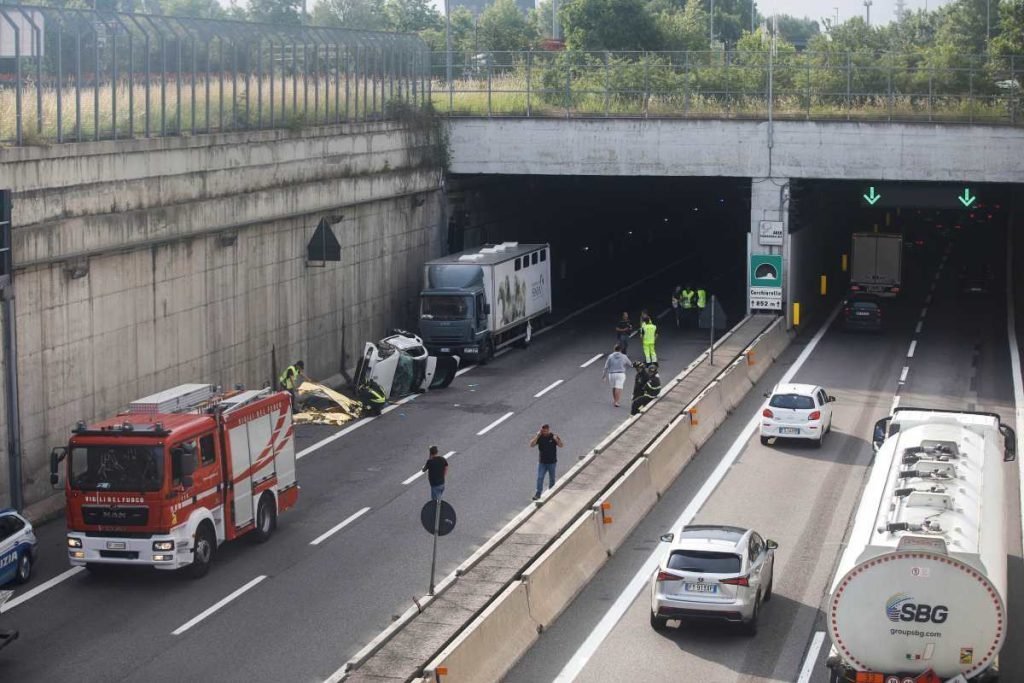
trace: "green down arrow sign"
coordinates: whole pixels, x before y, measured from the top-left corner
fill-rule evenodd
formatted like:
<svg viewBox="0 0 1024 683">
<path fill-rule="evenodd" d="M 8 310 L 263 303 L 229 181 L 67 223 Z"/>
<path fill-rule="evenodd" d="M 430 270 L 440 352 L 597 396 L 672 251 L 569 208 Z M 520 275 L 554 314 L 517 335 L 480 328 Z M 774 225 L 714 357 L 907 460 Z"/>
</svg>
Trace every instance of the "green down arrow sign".
<svg viewBox="0 0 1024 683">
<path fill-rule="evenodd" d="M 874 205 L 881 197 L 881 194 L 876 194 L 875 187 L 871 186 L 869 190 L 869 194 L 861 195 L 870 205 Z"/>
<path fill-rule="evenodd" d="M 969 188 L 965 188 L 962 196 L 958 196 L 959 200 L 965 208 L 969 207 L 976 201 L 977 197 L 975 196 L 971 196 Z"/>
</svg>

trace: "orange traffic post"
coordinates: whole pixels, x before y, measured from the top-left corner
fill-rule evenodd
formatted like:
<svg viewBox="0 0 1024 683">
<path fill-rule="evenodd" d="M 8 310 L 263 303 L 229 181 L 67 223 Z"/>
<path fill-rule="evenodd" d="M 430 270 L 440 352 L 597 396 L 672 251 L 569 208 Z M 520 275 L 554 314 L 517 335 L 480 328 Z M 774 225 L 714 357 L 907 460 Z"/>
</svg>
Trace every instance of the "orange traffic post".
<svg viewBox="0 0 1024 683">
<path fill-rule="evenodd" d="M 824 297 L 827 293 L 827 275 L 820 275 L 820 294 Z"/>
<path fill-rule="evenodd" d="M 844 253 L 841 257 L 841 268 L 842 272 L 848 272 L 848 255 Z"/>
<path fill-rule="evenodd" d="M 690 425 L 698 425 L 699 421 L 696 408 L 692 408 L 688 410 L 690 418 Z"/>
<path fill-rule="evenodd" d="M 800 305 L 798 301 L 793 304 L 793 326 L 800 326 Z"/>
</svg>

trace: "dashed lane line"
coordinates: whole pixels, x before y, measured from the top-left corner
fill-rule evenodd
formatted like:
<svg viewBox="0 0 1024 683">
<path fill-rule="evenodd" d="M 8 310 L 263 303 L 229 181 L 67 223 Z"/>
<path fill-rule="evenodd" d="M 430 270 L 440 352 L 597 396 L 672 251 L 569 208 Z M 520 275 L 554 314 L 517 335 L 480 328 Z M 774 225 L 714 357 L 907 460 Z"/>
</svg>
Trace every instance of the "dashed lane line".
<svg viewBox="0 0 1024 683">
<path fill-rule="evenodd" d="M 331 536 L 340 531 L 366 513 L 372 509 L 369 507 L 365 507 L 351 515 L 340 523 L 333 527 L 310 542 L 310 545 L 316 546 L 318 545 Z"/>
<path fill-rule="evenodd" d="M 534 398 L 539 398 L 550 391 L 562 384 L 564 381 L 563 379 L 559 379 L 540 391 L 534 395 Z"/>
<path fill-rule="evenodd" d="M 426 473 L 422 470 L 408 478 L 401 483 L 404 485 L 408 485 Z M 450 451 L 446 453 L 442 456 L 446 459 L 451 459 L 456 453 L 456 451 Z"/>
<path fill-rule="evenodd" d="M 254 587 L 267 578 L 267 575 L 260 575 L 247 583 L 195 617 L 173 631 L 172 635 L 180 635 L 190 629 L 194 626 L 246 592 Z"/>
<path fill-rule="evenodd" d="M 915 330 L 915 334 L 921 334 L 922 329 L 923 325 L 923 320 L 919 320 L 916 326 Z"/>
<path fill-rule="evenodd" d="M 581 368 L 585 368 L 589 366 L 604 356 L 604 353 L 599 353 L 588 360 L 579 366 Z"/>
<path fill-rule="evenodd" d="M 909 366 L 903 366 L 899 379 L 899 384 L 905 384 L 909 371 Z"/>
<path fill-rule="evenodd" d="M 514 411 L 509 411 L 504 415 L 493 422 L 475 434 L 478 436 L 484 435 L 514 415 Z"/>
<path fill-rule="evenodd" d="M 809 683 L 812 675 L 814 666 L 824 641 L 825 631 L 816 631 L 813 637 L 809 647 L 798 677 L 797 683 Z"/>
<path fill-rule="evenodd" d="M 917 342 L 916 340 L 912 340 L 907 353 L 907 358 L 913 358 L 916 348 Z"/>
<path fill-rule="evenodd" d="M 21 595 L 6 602 L 0 609 L 0 613 L 4 613 L 25 602 L 81 572 L 86 569 L 81 566 L 77 566 L 71 568 L 39 585 L 27 591 Z"/>
</svg>

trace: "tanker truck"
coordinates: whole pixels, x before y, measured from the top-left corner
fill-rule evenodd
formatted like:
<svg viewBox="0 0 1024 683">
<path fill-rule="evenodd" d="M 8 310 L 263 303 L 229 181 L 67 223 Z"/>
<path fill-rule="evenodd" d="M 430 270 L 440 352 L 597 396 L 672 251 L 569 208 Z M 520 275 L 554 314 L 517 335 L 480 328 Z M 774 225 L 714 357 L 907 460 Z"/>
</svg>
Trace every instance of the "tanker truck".
<svg viewBox="0 0 1024 683">
<path fill-rule="evenodd" d="M 998 656 L 1007 634 L 1007 567 L 1005 462 L 1016 459 L 1016 434 L 993 413 L 902 408 L 875 424 L 873 443 L 876 453 L 847 544 L 831 586 L 826 619 L 832 646 L 826 661 L 832 683 L 898 683 L 930 681 L 989 682 L 998 680 Z"/>
</svg>

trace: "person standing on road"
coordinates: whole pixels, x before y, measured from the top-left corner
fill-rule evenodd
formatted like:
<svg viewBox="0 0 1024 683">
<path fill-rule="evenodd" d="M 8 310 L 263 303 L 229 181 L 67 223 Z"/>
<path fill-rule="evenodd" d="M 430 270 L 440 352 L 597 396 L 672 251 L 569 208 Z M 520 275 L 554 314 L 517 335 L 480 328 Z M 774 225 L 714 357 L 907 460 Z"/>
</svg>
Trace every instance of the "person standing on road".
<svg viewBox="0 0 1024 683">
<path fill-rule="evenodd" d="M 614 406 L 619 408 L 622 393 L 626 377 L 626 370 L 630 367 L 631 363 L 629 359 L 622 351 L 621 345 L 617 344 L 614 348 L 613 352 L 607 357 L 603 372 L 603 377 L 611 384 Z"/>
<path fill-rule="evenodd" d="M 633 328 L 628 312 L 623 312 L 621 317 L 616 327 L 616 334 L 618 343 L 621 347 L 621 350 L 624 354 L 628 352 L 628 344 Z"/>
<path fill-rule="evenodd" d="M 537 473 L 536 491 L 533 500 L 538 500 L 541 496 L 545 474 L 548 478 L 548 486 L 549 490 L 554 487 L 556 476 L 557 448 L 565 446 L 559 436 L 551 431 L 548 424 L 543 424 L 539 432 L 530 440 L 530 447 L 539 447 L 539 459 Z"/>
<path fill-rule="evenodd" d="M 282 389 L 288 391 L 292 397 L 292 411 L 296 412 L 298 405 L 297 389 L 300 378 L 307 381 L 311 381 L 305 373 L 303 360 L 299 360 L 285 370 L 279 377 L 279 382 Z"/>
<path fill-rule="evenodd" d="M 680 308 L 680 298 L 682 290 L 682 285 L 677 285 L 674 289 L 671 296 L 671 301 L 670 301 L 674 316 L 677 329 L 681 327 L 681 322 L 682 312 Z"/>
<path fill-rule="evenodd" d="M 644 356 L 647 363 L 657 362 L 657 356 L 655 348 L 655 343 L 657 335 L 657 327 L 649 316 L 645 316 L 641 325 L 641 337 Z"/>
<path fill-rule="evenodd" d="M 432 500 L 441 500 L 445 487 L 446 475 L 448 467 L 448 461 L 444 457 L 439 455 L 439 450 L 437 446 L 430 446 L 428 459 L 422 470 L 427 473 L 428 482 L 430 486 Z"/>
</svg>

